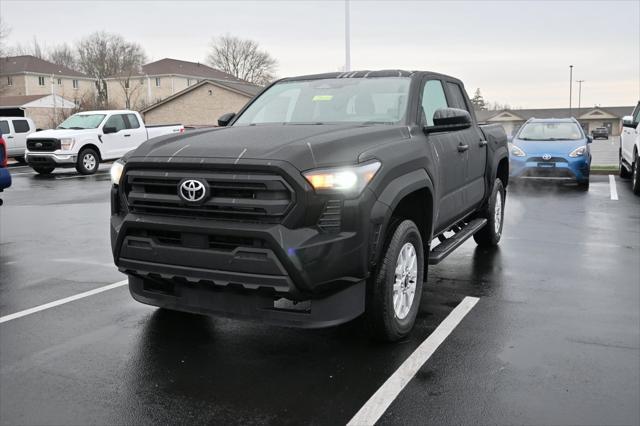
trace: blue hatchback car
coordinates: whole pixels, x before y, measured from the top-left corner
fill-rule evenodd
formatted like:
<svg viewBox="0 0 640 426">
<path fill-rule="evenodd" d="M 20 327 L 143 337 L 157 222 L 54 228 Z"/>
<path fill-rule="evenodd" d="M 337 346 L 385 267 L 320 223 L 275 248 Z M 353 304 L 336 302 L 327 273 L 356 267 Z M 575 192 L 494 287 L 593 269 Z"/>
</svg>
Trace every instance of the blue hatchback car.
<svg viewBox="0 0 640 426">
<path fill-rule="evenodd" d="M 580 188 L 587 190 L 589 186 L 589 179 L 591 159 L 590 145 L 592 141 L 591 137 L 587 136 L 576 119 L 538 119 L 532 118 L 523 125 L 513 139 L 510 148 L 510 178 L 515 179 L 532 179 L 576 182 Z"/>
</svg>

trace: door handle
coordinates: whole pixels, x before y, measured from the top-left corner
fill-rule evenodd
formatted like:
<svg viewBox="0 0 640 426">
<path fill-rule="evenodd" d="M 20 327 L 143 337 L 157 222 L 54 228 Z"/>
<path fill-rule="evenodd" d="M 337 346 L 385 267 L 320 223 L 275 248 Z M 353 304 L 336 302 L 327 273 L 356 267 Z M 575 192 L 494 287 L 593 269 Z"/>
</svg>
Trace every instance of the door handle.
<svg viewBox="0 0 640 426">
<path fill-rule="evenodd" d="M 129 137 L 132 135 L 128 134 L 124 134 L 124 137 Z"/>
<path fill-rule="evenodd" d="M 15 137 L 11 135 L 9 135 L 8 134 L 7 139 L 12 139 Z"/>
<path fill-rule="evenodd" d="M 479 146 L 482 147 L 487 146 L 488 142 L 486 140 L 482 140 L 479 142 Z"/>
<path fill-rule="evenodd" d="M 467 151 L 469 148 L 469 144 L 465 145 L 460 144 L 457 148 L 458 152 L 462 153 L 463 152 Z"/>
</svg>

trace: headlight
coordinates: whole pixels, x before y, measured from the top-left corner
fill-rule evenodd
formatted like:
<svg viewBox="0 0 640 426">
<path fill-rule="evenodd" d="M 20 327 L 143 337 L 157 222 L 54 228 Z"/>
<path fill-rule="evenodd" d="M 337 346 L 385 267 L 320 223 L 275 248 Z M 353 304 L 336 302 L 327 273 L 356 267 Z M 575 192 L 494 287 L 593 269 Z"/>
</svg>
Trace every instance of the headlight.
<svg viewBox="0 0 640 426">
<path fill-rule="evenodd" d="M 514 145 L 513 145 L 511 150 L 511 154 L 514 156 L 518 157 L 522 157 L 526 156 L 526 153 L 520 148 Z"/>
<path fill-rule="evenodd" d="M 351 196 L 358 196 L 372 179 L 382 164 L 376 161 L 357 166 L 340 168 L 319 169 L 308 171 L 303 173 L 304 176 L 317 193 L 342 193 Z"/>
<path fill-rule="evenodd" d="M 587 149 L 587 147 L 585 146 L 581 146 L 572 151 L 569 155 L 569 157 L 573 157 L 573 158 L 577 157 L 582 156 L 584 155 Z"/>
<path fill-rule="evenodd" d="M 75 142 L 75 139 L 73 138 L 62 138 L 60 139 L 61 145 L 61 149 L 66 151 L 71 150 Z"/>
<path fill-rule="evenodd" d="M 114 185 L 119 185 L 122 174 L 124 167 L 124 163 L 120 160 L 116 160 L 112 165 L 110 170 L 111 180 Z"/>
</svg>

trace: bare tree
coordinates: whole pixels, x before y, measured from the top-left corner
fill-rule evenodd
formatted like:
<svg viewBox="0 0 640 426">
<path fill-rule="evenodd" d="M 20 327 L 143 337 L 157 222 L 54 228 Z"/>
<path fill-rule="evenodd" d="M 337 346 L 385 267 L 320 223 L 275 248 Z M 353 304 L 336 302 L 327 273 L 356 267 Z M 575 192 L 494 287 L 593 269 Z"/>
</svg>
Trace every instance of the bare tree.
<svg viewBox="0 0 640 426">
<path fill-rule="evenodd" d="M 207 58 L 207 62 L 213 67 L 228 73 L 240 79 L 259 85 L 266 85 L 275 79 L 275 73 L 277 66 L 277 61 L 270 54 L 265 51 L 260 49 L 258 43 L 252 40 L 244 39 L 227 34 L 213 39 L 210 45 L 210 52 Z"/>
<path fill-rule="evenodd" d="M 9 35 L 11 30 L 10 29 L 2 19 L 0 17 L 0 56 L 5 56 L 7 53 L 7 49 L 5 40 Z"/>
<path fill-rule="evenodd" d="M 146 61 L 146 55 L 140 46 L 136 44 L 131 43 L 123 47 L 120 66 L 122 71 L 118 76 L 118 82 L 124 94 L 125 100 L 125 106 L 128 110 L 132 108 L 132 101 L 135 96 L 142 88 L 142 84 L 132 78 L 134 76 L 140 76 L 142 66 Z"/>
<path fill-rule="evenodd" d="M 64 43 L 49 50 L 48 54 L 46 55 L 48 60 L 58 65 L 64 66 L 70 69 L 74 70 L 78 70 L 78 63 L 76 54 L 72 48 L 65 43 Z"/>
<path fill-rule="evenodd" d="M 30 55 L 40 59 L 46 59 L 46 47 L 42 46 L 35 36 L 34 37 L 31 43 L 23 44 L 18 43 L 13 50 L 13 54 L 17 56 L 22 55 Z"/>
<path fill-rule="evenodd" d="M 136 43 L 127 42 L 121 35 L 104 32 L 96 32 L 81 40 L 78 44 L 78 64 L 81 71 L 96 79 L 96 84 L 99 102 L 104 105 L 108 100 L 108 94 L 106 78 L 114 76 L 125 77 L 125 81 L 130 81 L 131 76 L 135 74 L 146 60 L 146 56 L 141 46 Z"/>
</svg>

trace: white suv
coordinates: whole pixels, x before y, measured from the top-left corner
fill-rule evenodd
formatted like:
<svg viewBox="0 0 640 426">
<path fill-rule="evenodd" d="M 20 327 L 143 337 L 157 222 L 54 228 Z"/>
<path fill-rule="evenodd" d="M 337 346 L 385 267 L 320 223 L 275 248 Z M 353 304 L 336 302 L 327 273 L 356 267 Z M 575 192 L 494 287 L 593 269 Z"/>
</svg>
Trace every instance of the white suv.
<svg viewBox="0 0 640 426">
<path fill-rule="evenodd" d="M 623 130 L 621 134 L 620 141 L 619 159 L 620 165 L 620 176 L 624 178 L 631 178 L 633 191 L 636 195 L 640 195 L 640 163 L 639 159 L 640 151 L 640 103 L 639 101 L 631 116 L 625 116 L 623 119 Z"/>
<path fill-rule="evenodd" d="M 12 157 L 20 162 L 25 162 L 24 158 L 27 136 L 36 131 L 36 127 L 32 119 L 21 117 L 0 117 L 0 132 L 3 136 L 7 145 L 7 157 Z"/>
</svg>

